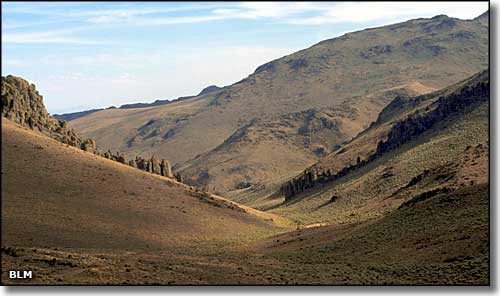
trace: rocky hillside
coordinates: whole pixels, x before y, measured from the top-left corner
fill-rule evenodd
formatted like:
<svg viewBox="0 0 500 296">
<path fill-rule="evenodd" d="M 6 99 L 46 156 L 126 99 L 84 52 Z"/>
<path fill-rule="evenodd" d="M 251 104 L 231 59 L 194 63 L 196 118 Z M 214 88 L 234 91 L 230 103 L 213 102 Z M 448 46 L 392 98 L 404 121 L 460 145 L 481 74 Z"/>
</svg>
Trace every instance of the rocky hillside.
<svg viewBox="0 0 500 296">
<path fill-rule="evenodd" d="M 176 167 L 182 175 L 186 176 L 185 181 L 189 184 L 199 186 L 218 193 L 231 194 L 234 199 L 238 195 L 244 195 L 248 192 L 253 192 L 264 189 L 272 184 L 277 184 L 299 172 L 305 167 L 313 163 L 337 149 L 340 144 L 351 139 L 353 134 L 361 127 L 369 124 L 366 117 L 358 109 L 351 107 L 351 103 L 347 101 L 341 105 L 333 107 L 315 108 L 273 117 L 255 119 L 240 128 L 221 144 L 207 153 L 198 156 L 194 159 Z M 380 96 L 392 96 L 415 93 L 403 88 L 383 92 Z M 371 100 L 376 100 L 374 95 Z"/>
<path fill-rule="evenodd" d="M 136 156 L 135 159 L 127 160 L 123 154 L 119 152 L 103 151 L 97 146 L 95 140 L 90 138 L 84 139 L 77 135 L 74 130 L 67 127 L 67 122 L 63 120 L 59 120 L 48 114 L 43 102 L 43 98 L 36 89 L 35 85 L 21 78 L 10 75 L 6 77 L 2 77 L 2 116 L 20 125 L 40 132 L 58 141 L 78 148 L 96 155 L 122 163 L 152 173 L 172 178 L 174 177 L 169 161 L 165 159 L 159 159 L 155 156 L 145 159 L 140 156 Z M 181 181 L 180 174 L 176 178 Z"/>
<path fill-rule="evenodd" d="M 384 96 L 376 95 L 395 89 L 403 89 L 411 95 L 427 93 L 445 87 L 462 80 L 488 66 L 488 37 L 487 14 L 472 20 L 463 20 L 441 16 L 425 19 L 417 19 L 397 24 L 350 33 L 337 38 L 326 40 L 303 50 L 259 66 L 254 73 L 239 82 L 215 92 L 167 105 L 144 109 L 105 110 L 71 121 L 70 125 L 85 135 L 94 137 L 107 148 L 119 149 L 132 157 L 136 153 L 170 155 L 177 167 L 185 172 L 185 177 L 201 185 L 205 184 L 199 173 L 205 171 L 217 180 L 231 180 L 229 185 L 218 181 L 206 184 L 231 195 L 240 191 L 228 192 L 249 183 L 257 187 L 270 185 L 265 179 L 272 175 L 287 178 L 296 173 L 298 166 L 310 166 L 318 160 L 318 155 L 296 138 L 295 133 L 284 133 L 285 139 L 266 141 L 273 132 L 266 129 L 286 124 L 289 116 L 311 109 L 321 110 L 349 105 L 348 113 L 330 118 L 334 122 L 339 122 L 353 114 L 362 119 L 362 124 L 351 124 L 348 129 L 340 129 L 338 143 L 329 143 L 328 149 L 333 149 L 335 145 L 351 139 L 377 119 L 378 114 L 395 96 Z M 228 138 L 239 133 L 252 122 L 261 123 L 262 137 L 255 137 L 259 150 L 239 148 L 236 141 L 231 158 L 240 160 L 232 165 L 214 149 L 222 145 L 227 148 Z M 277 165 L 258 167 L 268 162 L 269 152 L 278 146 L 280 157 Z M 322 130 L 316 136 L 314 130 L 309 137 L 321 137 Z M 326 136 L 317 143 L 327 142 Z M 284 119 L 282 123 L 276 122 L 280 118 Z M 270 124 L 262 123 L 269 120 Z"/>
<path fill-rule="evenodd" d="M 423 96 L 397 99 L 384 110 L 378 120 L 370 127 L 332 153 L 287 182 L 275 194 L 252 203 L 252 205 L 300 221 L 306 224 L 315 223 L 337 224 L 356 223 L 384 217 L 398 209 L 433 198 L 439 194 L 452 192 L 480 184 L 488 186 L 489 178 L 489 78 L 488 71 L 483 71 L 461 82 L 439 91 Z"/>
<path fill-rule="evenodd" d="M 43 98 L 36 89 L 35 85 L 21 78 L 10 75 L 6 77 L 2 77 L 2 85 L 1 89 L 2 99 L 2 116 L 11 120 L 23 126 L 35 129 L 71 146 L 80 147 L 85 141 L 75 133 L 73 129 L 68 128 L 66 121 L 58 120 L 48 114 L 43 103 Z"/>
<path fill-rule="evenodd" d="M 374 152 L 368 155 L 351 155 L 355 160 L 340 169 L 328 168 L 324 165 L 327 161 L 317 164 L 306 170 L 300 175 L 285 183 L 281 188 L 286 201 L 311 188 L 335 181 L 359 169 L 387 153 L 398 148 L 431 128 L 438 123 L 458 112 L 462 112 L 469 107 L 489 101 L 490 88 L 488 69 L 477 74 L 456 86 L 425 96 L 408 99 L 408 102 L 412 102 L 411 106 L 414 111 L 406 115 L 403 100 L 399 96 L 383 110 L 376 123 L 369 128 L 373 130 L 379 129 L 378 138 L 381 138 L 377 145 L 373 145 Z M 395 106 L 399 106 L 402 113 L 396 122 L 392 124 L 388 131 L 384 131 L 383 126 L 391 118 L 386 115 L 391 112 L 395 118 L 394 112 Z M 347 151 L 347 147 L 343 147 L 329 158 L 333 158 Z"/>
</svg>

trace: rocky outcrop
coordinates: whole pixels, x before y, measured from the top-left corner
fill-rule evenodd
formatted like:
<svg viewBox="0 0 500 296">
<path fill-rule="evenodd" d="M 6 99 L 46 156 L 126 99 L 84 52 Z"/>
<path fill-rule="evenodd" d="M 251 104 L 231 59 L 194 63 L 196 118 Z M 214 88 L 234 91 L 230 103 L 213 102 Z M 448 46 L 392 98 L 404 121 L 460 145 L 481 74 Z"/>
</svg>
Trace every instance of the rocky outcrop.
<svg viewBox="0 0 500 296">
<path fill-rule="evenodd" d="M 171 168 L 169 161 L 165 159 L 159 159 L 154 156 L 149 159 L 145 159 L 140 156 L 136 156 L 135 159 L 127 160 L 122 154 L 118 152 L 115 154 L 109 151 L 104 154 L 104 157 L 123 163 L 135 168 L 148 172 L 171 178 L 175 178 Z"/>
<path fill-rule="evenodd" d="M 150 161 L 151 165 L 151 172 L 155 174 L 161 174 L 160 163 L 160 162 L 157 158 L 153 156 Z"/>
<path fill-rule="evenodd" d="M 34 85 L 21 78 L 10 75 L 6 77 L 2 77 L 2 116 L 21 125 L 41 132 L 61 142 L 78 148 L 84 151 L 89 152 L 120 163 L 149 172 L 171 178 L 174 178 L 170 163 L 164 159 L 160 160 L 154 156 L 150 159 L 146 160 L 139 156 L 132 160 L 127 160 L 123 154 L 119 152 L 114 153 L 109 150 L 103 153 L 97 146 L 95 140 L 91 139 L 82 139 L 71 129 L 67 128 L 66 121 L 56 119 L 46 111 L 43 101 L 43 97 L 39 94 Z"/>
<path fill-rule="evenodd" d="M 281 191 L 285 196 L 286 201 L 290 200 L 298 194 L 306 190 L 317 186 L 321 184 L 325 184 L 336 180 L 344 176 L 362 166 L 366 164 L 369 160 L 364 160 L 355 164 L 347 166 L 343 168 L 337 172 L 333 174 L 331 170 L 319 171 L 315 170 L 317 169 L 311 168 L 307 169 L 304 173 L 298 176 L 282 185 Z"/>
<path fill-rule="evenodd" d="M 416 112 L 406 117 L 406 119 L 396 122 L 388 132 L 386 140 L 381 140 L 378 144 L 375 152 L 366 159 L 362 160 L 358 157 L 355 163 L 344 167 L 339 171 L 333 174 L 330 170 L 322 171 L 317 171 L 313 168 L 306 169 L 302 174 L 283 184 L 280 190 L 285 196 L 285 200 L 289 200 L 295 197 L 299 193 L 318 185 L 334 181 L 362 167 L 368 163 L 412 140 L 441 121 L 453 114 L 464 110 L 470 106 L 478 104 L 489 100 L 490 90 L 488 70 L 476 74 L 472 81 L 451 94 L 440 96 L 433 105 L 434 108 L 424 113 L 417 110 Z M 401 98 L 396 98 L 397 102 L 393 104 L 388 104 L 391 109 L 395 105 L 400 103 Z"/>
<path fill-rule="evenodd" d="M 399 209 L 405 208 L 406 207 L 410 207 L 416 204 L 427 200 L 437 195 L 445 193 L 448 193 L 452 191 L 452 189 L 445 187 L 441 188 L 439 188 L 432 190 L 424 192 L 415 196 L 409 200 L 401 204 L 398 208 Z"/>
<path fill-rule="evenodd" d="M 88 152 L 96 153 L 97 150 L 98 152 L 97 147 L 95 141 L 96 140 L 90 139 L 86 139 L 81 145 L 81 149 Z"/>
<path fill-rule="evenodd" d="M 166 176 L 172 178 L 174 177 L 171 166 L 168 160 L 163 159 L 161 162 L 160 166 L 161 170 L 161 174 L 162 176 Z"/>
<path fill-rule="evenodd" d="M 6 77 L 2 77 L 2 116 L 3 116 L 24 126 L 29 126 L 33 128 L 40 126 L 40 128 L 54 129 L 62 126 L 59 122 L 50 117 L 45 108 L 42 96 L 39 94 L 34 85 L 23 79 L 10 75 Z"/>
<path fill-rule="evenodd" d="M 134 168 L 137 168 L 137 164 L 135 160 L 129 160 L 128 165 Z"/>
<path fill-rule="evenodd" d="M 465 87 L 451 95 L 439 97 L 436 108 L 430 112 L 422 114 L 418 112 L 412 114 L 402 121 L 396 123 L 389 132 L 386 140 L 379 143 L 377 147 L 376 155 L 381 155 L 398 147 L 412 139 L 430 128 L 436 123 L 444 119 L 451 114 L 463 110 L 467 107 L 489 99 L 489 81 L 482 81 L 473 85 Z"/>
<path fill-rule="evenodd" d="M 2 78 L 1 97 L 2 95 L 2 116 L 15 122 L 21 125 L 41 132 L 63 143 L 76 147 L 80 147 L 84 141 L 73 130 L 68 128 L 65 121 L 59 120 L 49 115 L 45 108 L 42 97 L 36 89 L 35 85 L 21 78 L 10 75 Z"/>
</svg>

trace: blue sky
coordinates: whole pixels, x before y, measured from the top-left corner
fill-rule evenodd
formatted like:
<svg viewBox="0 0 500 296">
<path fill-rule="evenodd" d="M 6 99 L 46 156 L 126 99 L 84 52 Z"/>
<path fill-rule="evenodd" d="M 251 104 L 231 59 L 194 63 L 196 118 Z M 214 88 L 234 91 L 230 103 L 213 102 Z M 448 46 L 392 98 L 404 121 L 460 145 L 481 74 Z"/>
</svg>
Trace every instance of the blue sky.
<svg viewBox="0 0 500 296">
<path fill-rule="evenodd" d="M 79 2 L 8 2 L 2 1 L 2 75 L 12 74 L 23 77 L 36 84 L 44 99 L 47 108 L 52 114 L 136 102 L 151 102 L 157 99 L 171 99 L 199 92 L 203 87 L 213 84 L 221 86 L 232 84 L 251 74 L 258 65 L 310 46 L 322 40 L 335 37 L 351 31 L 422 17 L 430 17 L 440 14 L 467 19 L 473 18 L 488 10 L 488 2 L 390 2 L 311 2 L 307 3 L 293 2 L 276 3 L 270 2 L 109 2 L 105 3 Z"/>
</svg>

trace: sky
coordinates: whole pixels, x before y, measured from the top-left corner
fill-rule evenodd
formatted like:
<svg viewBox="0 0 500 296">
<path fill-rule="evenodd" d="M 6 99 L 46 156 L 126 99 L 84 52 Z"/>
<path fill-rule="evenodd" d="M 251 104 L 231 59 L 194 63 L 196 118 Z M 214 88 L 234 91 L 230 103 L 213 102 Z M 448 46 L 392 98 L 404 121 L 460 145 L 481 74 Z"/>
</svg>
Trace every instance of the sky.
<svg viewBox="0 0 500 296">
<path fill-rule="evenodd" d="M 35 84 L 44 98 L 45 105 L 50 113 L 64 113 L 136 102 L 152 102 L 158 99 L 170 99 L 195 94 L 208 85 L 230 85 L 248 76 L 261 64 L 311 46 L 320 41 L 340 36 L 345 33 L 422 17 L 430 17 L 441 14 L 464 19 L 471 19 L 488 10 L 488 2 L 280 2 L 98 2 L 14 2 L 2 1 L 2 76 L 13 75 L 22 77 Z"/>
</svg>

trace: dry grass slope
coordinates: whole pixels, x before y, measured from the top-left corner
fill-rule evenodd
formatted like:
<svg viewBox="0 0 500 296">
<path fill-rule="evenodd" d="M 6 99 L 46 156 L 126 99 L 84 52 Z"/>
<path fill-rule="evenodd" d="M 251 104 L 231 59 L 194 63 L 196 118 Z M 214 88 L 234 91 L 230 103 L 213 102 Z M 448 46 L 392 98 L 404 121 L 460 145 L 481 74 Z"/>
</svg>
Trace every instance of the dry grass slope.
<svg viewBox="0 0 500 296">
<path fill-rule="evenodd" d="M 36 132 L 23 128 L 3 118 L 2 121 L 2 248 L 12 247 L 25 249 L 40 248 L 53 251 L 62 248 L 83 256 L 87 253 L 118 254 L 124 252 L 158 252 L 173 253 L 177 256 L 184 254 L 201 257 L 234 249 L 243 244 L 283 230 L 278 224 L 287 222 L 274 215 L 246 209 L 219 197 L 204 194 L 174 180 L 140 171 L 60 143 Z M 3 269 L 2 280 L 6 280 L 6 273 L 10 266 L 8 261 L 2 261 Z M 79 274 L 79 281 L 96 281 L 91 275 Z M 41 276 L 40 281 L 49 280 Z M 85 270 L 71 269 L 72 272 Z"/>
<path fill-rule="evenodd" d="M 267 239 L 254 247 L 268 255 L 284 264 L 288 263 L 296 268 L 298 282 L 307 284 L 322 283 L 374 285 L 489 285 L 489 196 L 487 184 L 463 187 L 453 192 L 438 195 L 408 207 L 397 210 L 383 218 L 355 224 L 309 228 L 283 234 Z M 313 273 L 317 276 L 311 282 L 300 276 L 308 272 Z"/>
<path fill-rule="evenodd" d="M 488 63 L 488 27 L 485 21 L 486 16 L 472 20 L 463 20 L 441 16 L 428 19 L 418 19 L 388 26 L 349 33 L 337 38 L 326 40 L 308 48 L 263 65 L 247 78 L 218 92 L 168 105 L 149 108 L 99 111 L 72 121 L 70 125 L 85 135 L 96 139 L 103 147 L 148 156 L 152 154 L 169 159 L 181 169 L 192 182 L 230 196 L 246 195 L 240 200 L 247 200 L 251 195 L 238 189 L 248 183 L 258 190 L 266 191 L 280 180 L 263 181 L 273 175 L 282 174 L 285 178 L 297 171 L 299 166 L 313 164 L 319 157 L 313 151 L 331 150 L 335 145 L 349 140 L 375 120 L 378 113 L 394 96 L 381 93 L 400 88 L 415 95 L 442 88 L 465 78 L 486 67 Z M 291 114 L 312 109 L 322 111 L 347 105 L 351 107 L 346 113 L 331 118 L 339 132 L 334 134 L 336 143 L 329 142 L 332 132 L 312 132 L 305 140 L 280 126 L 288 124 L 302 126 L 301 117 L 290 118 Z M 240 147 L 236 141 L 228 156 L 221 155 L 216 149 L 255 118 L 257 122 L 253 150 Z M 267 164 L 274 145 L 280 148 L 281 155 L 279 162 Z M 285 139 L 267 135 L 277 132 L 285 132 Z M 210 174 L 210 180 L 206 181 L 201 172 Z M 352 120 L 347 119 L 352 115 L 357 117 Z M 308 140 L 315 144 L 308 147 Z M 239 161 L 231 163 L 231 157 Z"/>
<path fill-rule="evenodd" d="M 364 166 L 335 181 L 314 187 L 298 195 L 288 202 L 283 202 L 283 198 L 272 197 L 267 199 L 275 201 L 272 212 L 285 216 L 305 225 L 316 223 L 342 224 L 363 221 L 384 216 L 398 207 L 404 202 L 416 195 L 439 188 L 460 188 L 472 184 L 488 184 L 489 140 L 489 124 L 488 120 L 489 98 L 478 102 L 446 117 L 418 136 L 396 149 L 385 154 Z M 374 152 L 380 139 L 386 138 L 388 127 L 398 120 L 406 118 L 410 112 L 436 105 L 438 99 L 443 93 L 452 92 L 465 86 L 489 79 L 486 75 L 476 76 L 472 79 L 429 96 L 424 101 L 417 97 L 417 104 L 409 103 L 409 109 L 403 109 L 385 122 L 380 122 L 340 149 L 343 153 L 336 152 L 315 165 L 316 169 L 336 169 L 354 161 L 359 154 L 363 160 L 366 156 L 361 151 Z"/>
</svg>

